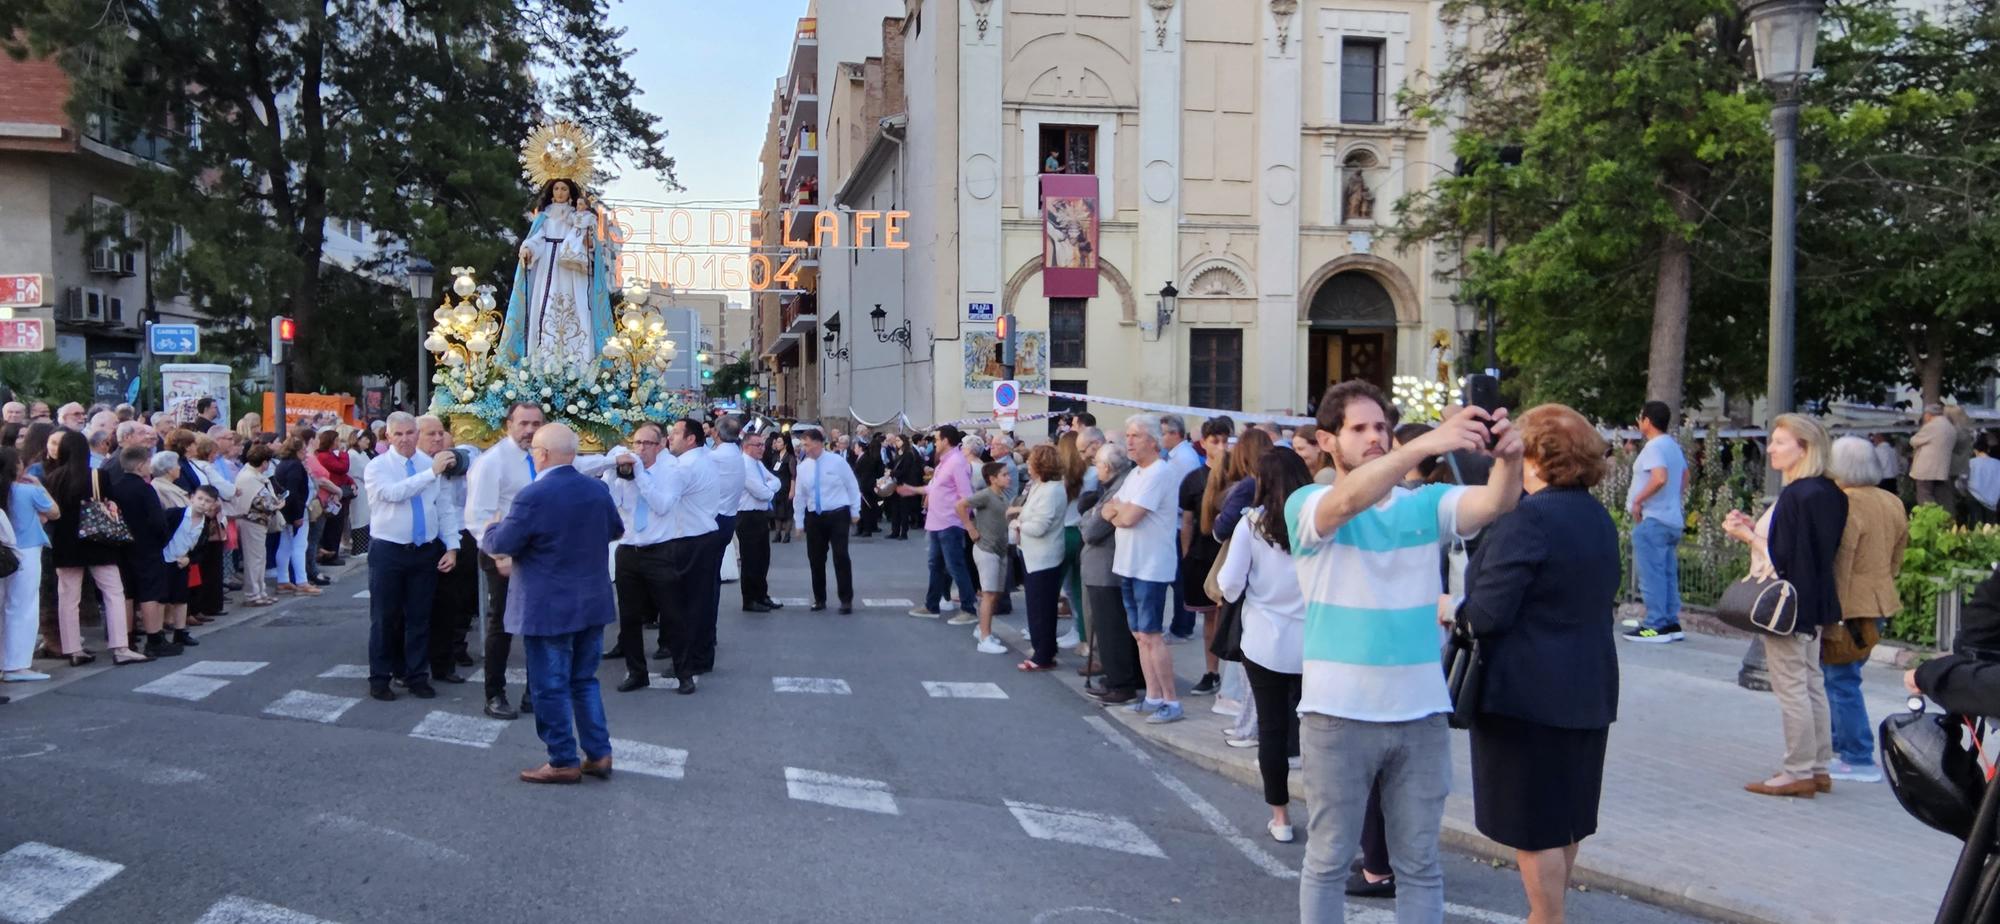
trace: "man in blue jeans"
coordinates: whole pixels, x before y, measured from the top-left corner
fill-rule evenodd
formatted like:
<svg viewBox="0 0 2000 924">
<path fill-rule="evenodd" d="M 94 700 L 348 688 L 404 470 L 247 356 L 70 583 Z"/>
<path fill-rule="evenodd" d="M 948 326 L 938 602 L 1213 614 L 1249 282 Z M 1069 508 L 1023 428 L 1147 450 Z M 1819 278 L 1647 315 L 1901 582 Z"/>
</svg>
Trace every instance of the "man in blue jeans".
<svg viewBox="0 0 2000 924">
<path fill-rule="evenodd" d="M 923 606 L 908 611 L 910 616 L 921 618 L 938 618 L 940 602 L 953 584 L 957 587 L 961 612 L 948 621 L 954 626 L 977 622 L 976 594 L 970 570 L 968 534 L 956 511 L 957 502 L 970 497 L 973 492 L 970 464 L 961 448 L 965 436 L 953 425 L 944 425 L 936 433 L 937 452 L 931 482 L 914 490 L 928 497 L 925 527 L 929 540 L 929 581 Z"/>
<path fill-rule="evenodd" d="M 1672 415 L 1665 402 L 1647 401 L 1639 416 L 1638 426 L 1646 442 L 1635 462 L 1626 505 L 1634 525 L 1631 534 L 1634 568 L 1646 610 L 1641 624 L 1623 634 L 1627 640 L 1646 643 L 1671 643 L 1685 638 L 1678 620 L 1680 609 L 1677 548 L 1684 531 L 1683 497 L 1688 481 L 1687 462 L 1678 444 L 1666 431 Z"/>
<path fill-rule="evenodd" d="M 524 641 L 537 732 L 549 752 L 546 764 L 520 773 L 520 780 L 531 783 L 576 783 L 585 774 L 608 779 L 612 770 L 612 751 L 596 672 L 601 661 L 603 627 L 613 622 L 617 608 L 604 550 L 625 533 L 621 517 L 606 485 L 574 470 L 578 436 L 563 424 L 548 424 L 535 432 L 531 451 L 539 476 L 519 492 L 504 519 L 486 530 L 483 546 L 509 580 L 505 627 Z"/>
</svg>

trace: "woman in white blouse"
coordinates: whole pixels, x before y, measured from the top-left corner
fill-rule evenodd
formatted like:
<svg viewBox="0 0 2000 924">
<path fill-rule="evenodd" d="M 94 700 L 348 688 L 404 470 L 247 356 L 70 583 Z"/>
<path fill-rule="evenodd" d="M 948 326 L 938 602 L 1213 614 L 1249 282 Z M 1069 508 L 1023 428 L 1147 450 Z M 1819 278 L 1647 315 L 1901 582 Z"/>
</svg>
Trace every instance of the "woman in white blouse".
<svg viewBox="0 0 2000 924">
<path fill-rule="evenodd" d="M 1030 452 L 1027 467 L 1032 481 L 1021 507 L 1008 510 L 1009 516 L 1017 516 L 1020 533 L 1019 545 L 1026 570 L 1026 605 L 1032 656 L 1018 666 L 1023 671 L 1047 670 L 1056 666 L 1057 640 L 1057 602 L 1061 587 L 1065 549 L 1063 521 L 1068 499 L 1055 446 L 1041 443 Z"/>
<path fill-rule="evenodd" d="M 1243 666 L 1248 677 L 1258 716 L 1258 760 L 1266 801 L 1273 813 L 1267 829 L 1276 841 L 1290 843 L 1295 837 L 1289 818 L 1288 774 L 1290 756 L 1298 752 L 1297 707 L 1301 696 L 1305 605 L 1290 549 L 1290 539 L 1283 517 L 1284 502 L 1296 490 L 1314 483 L 1312 474 L 1296 451 L 1272 447 L 1258 461 L 1253 505 L 1236 524 L 1217 583 L 1226 600 L 1241 600 Z"/>
</svg>

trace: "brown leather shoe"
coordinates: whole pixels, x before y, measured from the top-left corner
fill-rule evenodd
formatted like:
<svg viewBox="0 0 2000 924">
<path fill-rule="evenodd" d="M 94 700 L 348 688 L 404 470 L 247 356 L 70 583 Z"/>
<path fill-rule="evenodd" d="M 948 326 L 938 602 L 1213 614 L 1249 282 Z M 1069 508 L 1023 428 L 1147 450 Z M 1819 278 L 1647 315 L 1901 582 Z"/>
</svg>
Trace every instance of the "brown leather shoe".
<svg viewBox="0 0 2000 924">
<path fill-rule="evenodd" d="M 1813 780 L 1808 779 L 1775 786 L 1768 785 L 1764 780 L 1745 784 L 1745 790 L 1752 793 L 1771 796 L 1813 798 L 1819 787 Z"/>
<path fill-rule="evenodd" d="M 1822 772 L 1813 774 L 1813 782 L 1818 793 L 1831 793 L 1833 790 L 1833 781 L 1829 773 Z"/>
<path fill-rule="evenodd" d="M 552 784 L 573 784 L 580 781 L 583 771 L 578 767 L 557 768 L 549 764 L 545 764 L 540 767 L 522 771 L 519 776 L 522 781 L 531 783 Z"/>
<path fill-rule="evenodd" d="M 582 763 L 580 769 L 582 773 L 607 780 L 612 776 L 613 768 L 613 760 L 612 755 L 607 755 L 600 759 L 585 759 Z"/>
</svg>

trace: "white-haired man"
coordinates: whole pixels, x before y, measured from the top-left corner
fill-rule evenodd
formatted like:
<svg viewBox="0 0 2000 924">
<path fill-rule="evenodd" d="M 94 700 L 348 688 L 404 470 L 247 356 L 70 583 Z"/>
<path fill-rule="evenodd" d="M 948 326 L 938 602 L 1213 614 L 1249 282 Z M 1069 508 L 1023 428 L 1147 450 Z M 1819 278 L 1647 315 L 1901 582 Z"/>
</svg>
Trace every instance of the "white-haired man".
<svg viewBox="0 0 2000 924">
<path fill-rule="evenodd" d="M 429 637 L 431 616 L 439 573 L 450 571 L 456 562 L 456 543 L 448 550 L 439 537 L 459 534 L 458 513 L 440 502 L 438 478 L 453 461 L 449 453 L 432 456 L 418 449 L 418 423 L 410 414 L 398 412 L 388 420 L 390 449 L 370 462 L 364 478 L 371 516 L 369 580 L 371 618 L 369 687 L 372 698 L 392 702 L 391 679 L 400 676 L 412 694 L 426 700 L 437 695 L 431 684 Z M 400 652 L 389 636 L 400 627 Z"/>
</svg>

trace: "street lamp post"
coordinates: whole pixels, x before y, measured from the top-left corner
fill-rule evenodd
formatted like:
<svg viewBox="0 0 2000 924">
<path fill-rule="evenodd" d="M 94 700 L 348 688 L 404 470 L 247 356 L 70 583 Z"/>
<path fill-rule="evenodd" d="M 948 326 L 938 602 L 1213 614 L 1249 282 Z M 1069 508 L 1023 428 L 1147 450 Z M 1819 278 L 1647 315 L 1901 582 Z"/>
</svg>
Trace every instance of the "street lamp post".
<svg viewBox="0 0 2000 924">
<path fill-rule="evenodd" d="M 416 336 L 418 360 L 418 372 L 415 384 L 417 398 L 416 409 L 418 414 L 427 413 L 429 405 L 429 351 L 425 348 L 426 334 L 424 327 L 425 307 L 432 296 L 435 270 L 430 262 L 419 256 L 412 255 L 406 263 L 406 282 L 416 307 Z"/>
<path fill-rule="evenodd" d="M 1824 0 L 1737 0 L 1747 19 L 1758 74 L 1772 89 L 1776 98 L 1771 118 L 1774 141 L 1774 161 L 1767 395 L 1770 418 L 1794 410 L 1796 146 L 1801 84 L 1813 69 L 1818 27 Z"/>
</svg>

